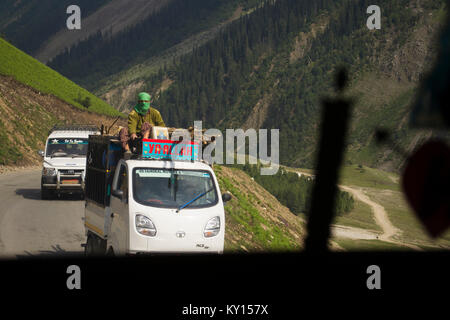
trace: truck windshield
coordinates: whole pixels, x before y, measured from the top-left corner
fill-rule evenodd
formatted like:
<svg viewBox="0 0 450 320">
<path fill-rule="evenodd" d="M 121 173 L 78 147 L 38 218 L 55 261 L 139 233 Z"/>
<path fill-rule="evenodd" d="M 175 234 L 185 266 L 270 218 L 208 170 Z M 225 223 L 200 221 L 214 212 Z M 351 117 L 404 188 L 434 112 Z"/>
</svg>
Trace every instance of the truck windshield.
<svg viewBox="0 0 450 320">
<path fill-rule="evenodd" d="M 157 207 L 172 208 L 179 208 L 180 206 L 193 199 L 200 194 L 207 192 L 204 196 L 200 197 L 191 203 L 188 208 L 199 208 L 213 206 L 218 202 L 218 198 L 217 193 L 212 176 L 208 171 L 165 169 L 135 168 L 133 171 L 133 192 L 135 201 L 144 205 Z"/>
<path fill-rule="evenodd" d="M 88 143 L 88 139 L 84 138 L 54 138 L 47 141 L 46 157 L 75 157 L 82 156 L 80 157 L 86 156 L 87 152 Z"/>
</svg>

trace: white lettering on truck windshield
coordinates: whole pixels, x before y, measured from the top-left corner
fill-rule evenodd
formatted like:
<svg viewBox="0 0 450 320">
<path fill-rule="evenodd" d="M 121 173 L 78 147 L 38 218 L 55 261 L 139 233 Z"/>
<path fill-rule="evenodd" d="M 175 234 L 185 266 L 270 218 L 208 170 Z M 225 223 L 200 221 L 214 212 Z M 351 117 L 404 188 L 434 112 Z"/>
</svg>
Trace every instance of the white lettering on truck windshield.
<svg viewBox="0 0 450 320">
<path fill-rule="evenodd" d="M 86 156 L 87 152 L 88 143 L 88 139 L 82 138 L 54 138 L 48 140 L 46 155 L 48 157 L 73 157 Z"/>
</svg>

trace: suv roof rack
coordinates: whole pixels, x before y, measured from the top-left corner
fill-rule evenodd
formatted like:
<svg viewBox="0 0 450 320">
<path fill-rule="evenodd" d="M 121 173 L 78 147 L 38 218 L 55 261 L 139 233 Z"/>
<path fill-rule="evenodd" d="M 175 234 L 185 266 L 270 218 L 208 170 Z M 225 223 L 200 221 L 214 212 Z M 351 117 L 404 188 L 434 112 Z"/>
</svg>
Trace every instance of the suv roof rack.
<svg viewBox="0 0 450 320">
<path fill-rule="evenodd" d="M 51 130 L 50 128 L 49 134 L 50 134 L 55 131 L 59 130 L 64 131 L 91 131 L 96 132 L 101 130 L 95 125 L 55 125 Z"/>
</svg>

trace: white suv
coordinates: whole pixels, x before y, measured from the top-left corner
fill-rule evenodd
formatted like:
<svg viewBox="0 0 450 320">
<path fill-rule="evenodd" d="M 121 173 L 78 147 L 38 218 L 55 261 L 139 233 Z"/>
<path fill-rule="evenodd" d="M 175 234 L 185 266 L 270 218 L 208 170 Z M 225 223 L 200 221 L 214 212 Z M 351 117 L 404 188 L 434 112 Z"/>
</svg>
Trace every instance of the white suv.
<svg viewBox="0 0 450 320">
<path fill-rule="evenodd" d="M 49 136 L 46 143 L 45 151 L 38 151 L 43 158 L 43 165 L 41 183 L 41 199 L 49 199 L 62 193 L 77 193 L 84 196 L 84 186 L 87 148 L 89 135 L 100 134 L 99 128 L 92 126 L 80 125 L 78 126 L 75 125 L 71 126 L 56 126 L 50 130 Z"/>
</svg>

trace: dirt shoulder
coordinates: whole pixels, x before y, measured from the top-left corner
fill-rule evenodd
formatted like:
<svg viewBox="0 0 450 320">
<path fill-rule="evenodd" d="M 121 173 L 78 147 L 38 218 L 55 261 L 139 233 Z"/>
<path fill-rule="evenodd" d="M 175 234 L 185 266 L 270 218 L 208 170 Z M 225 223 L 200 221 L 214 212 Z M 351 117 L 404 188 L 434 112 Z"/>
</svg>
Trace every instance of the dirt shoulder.
<svg viewBox="0 0 450 320">
<path fill-rule="evenodd" d="M 0 164 L 0 175 L 3 175 L 15 172 L 24 171 L 30 171 L 39 170 L 43 167 L 40 165 L 21 166 L 1 166 Z"/>
</svg>

